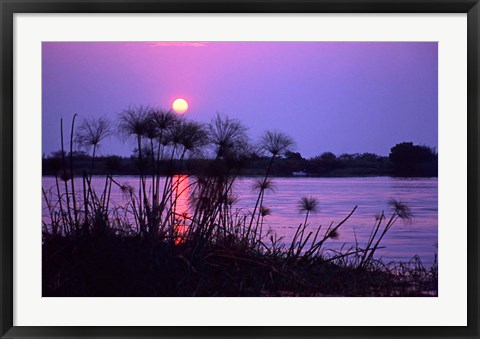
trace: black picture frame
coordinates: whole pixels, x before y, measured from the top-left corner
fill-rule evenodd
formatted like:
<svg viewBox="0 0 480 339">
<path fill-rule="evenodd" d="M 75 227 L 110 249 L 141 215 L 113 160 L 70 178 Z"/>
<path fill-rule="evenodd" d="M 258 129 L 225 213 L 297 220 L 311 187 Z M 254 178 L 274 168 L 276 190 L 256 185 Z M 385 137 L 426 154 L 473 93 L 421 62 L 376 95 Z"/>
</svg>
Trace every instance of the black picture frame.
<svg viewBox="0 0 480 339">
<path fill-rule="evenodd" d="M 1 243 L 0 280 L 0 335 L 4 338 L 73 338 L 96 337 L 147 338 L 151 337 L 174 338 L 216 337 L 221 338 L 245 338 L 290 337 L 294 338 L 329 337 L 355 338 L 360 337 L 426 337 L 479 338 L 479 313 L 478 290 L 479 255 L 478 246 L 480 242 L 478 229 L 479 223 L 478 201 L 479 185 L 479 119 L 480 61 L 479 57 L 480 43 L 479 29 L 480 5 L 477 0 L 286 0 L 256 0 L 238 1 L 216 0 L 184 1 L 164 0 L 89 0 L 81 1 L 51 0 L 29 1 L 0 0 L 1 22 L 1 117 L 0 180 L 1 194 L 0 215 L 1 219 L 0 238 Z M 164 13 L 329 13 L 467 13 L 468 41 L 468 124 L 467 128 L 468 154 L 468 304 L 468 327 L 331 327 L 130 327 L 25 327 L 13 326 L 13 224 L 13 180 L 14 176 L 13 159 L 13 19 L 14 13 L 156 13 Z"/>
</svg>

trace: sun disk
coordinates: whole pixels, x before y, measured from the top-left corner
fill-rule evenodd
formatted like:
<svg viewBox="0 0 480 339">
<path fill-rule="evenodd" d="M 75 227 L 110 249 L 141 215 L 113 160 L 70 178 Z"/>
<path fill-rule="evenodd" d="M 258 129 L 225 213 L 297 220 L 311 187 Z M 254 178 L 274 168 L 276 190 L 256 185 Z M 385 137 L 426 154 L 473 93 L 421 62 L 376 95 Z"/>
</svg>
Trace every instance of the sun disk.
<svg viewBox="0 0 480 339">
<path fill-rule="evenodd" d="M 188 104 L 186 100 L 182 98 L 179 98 L 175 99 L 172 105 L 173 110 L 177 113 L 180 114 L 181 114 L 185 113 L 188 109 Z"/>
</svg>

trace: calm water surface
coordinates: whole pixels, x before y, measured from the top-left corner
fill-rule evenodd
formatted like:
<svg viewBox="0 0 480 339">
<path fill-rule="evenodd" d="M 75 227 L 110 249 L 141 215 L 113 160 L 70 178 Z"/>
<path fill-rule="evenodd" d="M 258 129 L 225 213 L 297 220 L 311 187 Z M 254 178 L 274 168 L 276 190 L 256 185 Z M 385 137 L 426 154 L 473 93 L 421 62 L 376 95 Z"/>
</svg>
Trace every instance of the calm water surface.
<svg viewBox="0 0 480 339">
<path fill-rule="evenodd" d="M 378 251 L 377 257 L 382 257 L 386 261 L 409 261 L 414 255 L 418 255 L 426 265 L 431 264 L 437 250 L 438 206 L 438 178 L 402 178 L 380 177 L 362 177 L 360 178 L 274 178 L 274 190 L 265 192 L 264 206 L 271 208 L 271 215 L 265 217 L 265 228 L 270 229 L 279 236 L 283 236 L 285 242 L 289 242 L 298 226 L 304 219 L 304 215 L 298 212 L 298 201 L 303 196 L 312 196 L 318 198 L 320 205 L 319 211 L 309 216 L 309 223 L 312 230 L 320 225 L 325 229 L 333 222 L 338 224 L 358 204 L 357 210 L 347 222 L 339 228 L 340 237 L 335 240 L 331 239 L 327 241 L 325 248 L 340 249 L 343 244 L 347 246 L 355 244 L 355 238 L 362 246 L 367 241 L 375 221 L 375 216 L 384 211 L 388 218 L 390 211 L 388 201 L 393 198 L 408 204 L 414 217 L 410 224 L 399 220 L 388 233 L 382 243 L 385 248 Z M 255 178 L 240 178 L 233 190 L 239 199 L 235 207 L 246 212 L 253 209 L 257 195 L 252 189 Z M 112 200 L 118 205 L 123 205 L 128 202 L 120 190 L 112 185 Z M 138 188 L 138 177 L 124 176 L 114 178 L 121 183 L 127 183 Z M 93 177 L 93 185 L 97 191 L 103 191 L 104 177 Z M 55 184 L 54 177 L 43 177 L 43 187 L 47 190 Z M 187 209 L 188 191 L 179 199 L 178 208 Z M 48 215 L 44 205 L 44 218 Z M 81 187 L 80 180 L 76 187 Z"/>
</svg>

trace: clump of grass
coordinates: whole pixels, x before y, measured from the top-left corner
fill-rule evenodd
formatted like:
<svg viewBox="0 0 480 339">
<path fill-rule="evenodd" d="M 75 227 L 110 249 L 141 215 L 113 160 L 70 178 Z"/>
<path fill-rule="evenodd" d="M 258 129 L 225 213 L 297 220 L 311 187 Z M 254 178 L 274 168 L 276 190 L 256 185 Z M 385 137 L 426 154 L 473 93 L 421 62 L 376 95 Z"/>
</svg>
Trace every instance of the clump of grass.
<svg viewBox="0 0 480 339">
<path fill-rule="evenodd" d="M 92 183 L 95 153 L 101 142 L 111 134 L 103 120 L 84 120 L 75 134 L 78 144 L 92 147 L 92 161 L 90 173 L 81 174 L 82 190 L 77 193 L 71 145 L 69 155 L 63 150 L 63 120 L 62 125 L 63 172 L 56 176 L 56 187 L 42 190 L 50 218 L 43 222 L 43 296 L 314 296 L 318 295 L 383 296 L 436 294 L 437 268 L 426 269 L 418 259 L 402 264 L 385 264 L 375 256 L 385 236 L 398 220 L 410 221 L 411 214 L 407 204 L 392 200 L 388 218 L 383 211 L 376 220 L 366 244 L 334 251 L 328 248 L 327 243 L 341 238 L 341 230 L 355 213 L 356 206 L 337 223 L 333 222 L 324 229 L 309 225 L 309 215 L 319 212 L 319 200 L 314 197 L 302 197 L 298 204 L 298 210 L 306 215 L 291 241 L 287 242 L 270 230 L 264 231 L 264 221 L 273 212 L 265 204 L 265 192 L 273 188 L 270 172 L 274 160 L 293 146 L 293 140 L 281 132 L 266 132 L 256 147 L 269 154 L 270 160 L 264 176 L 257 181 L 254 188 L 258 193 L 253 210 L 243 211 L 235 207 L 234 185 L 246 154 L 252 150 L 245 128 L 239 121 L 217 115 L 208 126 L 176 117 L 170 112 L 152 107 L 142 106 L 120 112 L 118 125 L 121 137 L 134 140 L 140 173 L 138 189 L 120 182 L 112 175 L 107 175 L 102 189 L 98 193 Z M 213 159 L 206 168 L 198 169 L 195 176 L 180 175 L 185 158 L 209 154 Z M 189 192 L 189 212 L 178 210 L 179 199 L 185 192 Z M 121 205 L 111 200 L 112 187 L 119 189 L 127 202 Z M 75 133 L 72 120 L 71 144 Z"/>
</svg>

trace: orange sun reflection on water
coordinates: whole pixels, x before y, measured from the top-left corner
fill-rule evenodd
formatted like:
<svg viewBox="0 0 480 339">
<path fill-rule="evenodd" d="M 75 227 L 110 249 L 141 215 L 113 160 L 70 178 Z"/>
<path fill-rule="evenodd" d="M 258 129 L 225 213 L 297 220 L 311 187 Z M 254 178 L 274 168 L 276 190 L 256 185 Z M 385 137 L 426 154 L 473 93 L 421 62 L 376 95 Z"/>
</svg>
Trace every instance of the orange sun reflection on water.
<svg viewBox="0 0 480 339">
<path fill-rule="evenodd" d="M 183 243 L 187 234 L 188 230 L 187 222 L 189 215 L 188 200 L 189 202 L 189 179 L 187 175 L 177 175 L 173 177 L 173 183 L 174 199 L 175 203 L 173 207 L 173 211 L 175 218 L 175 239 L 174 241 L 176 245 Z"/>
</svg>

